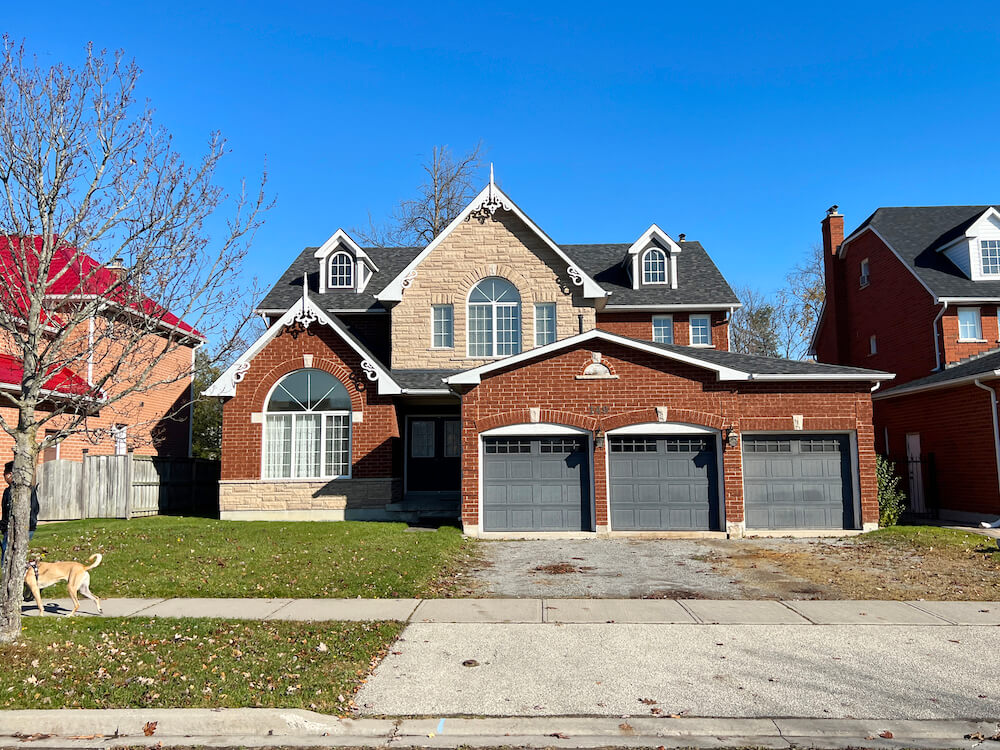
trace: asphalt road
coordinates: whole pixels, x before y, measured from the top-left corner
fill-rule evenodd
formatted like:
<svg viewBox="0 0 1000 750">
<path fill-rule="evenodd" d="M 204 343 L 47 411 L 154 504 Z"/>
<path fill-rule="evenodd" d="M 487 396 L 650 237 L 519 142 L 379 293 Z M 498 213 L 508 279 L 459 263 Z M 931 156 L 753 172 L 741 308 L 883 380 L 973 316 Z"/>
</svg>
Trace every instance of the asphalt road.
<svg viewBox="0 0 1000 750">
<path fill-rule="evenodd" d="M 436 624 L 411 624 L 355 699 L 364 715 L 425 715 L 536 716 L 549 715 L 775 717 L 922 719 L 1000 719 L 1000 628 L 975 626 L 819 625 L 676 625 Z M 469 659 L 478 665 L 462 666 Z"/>
</svg>

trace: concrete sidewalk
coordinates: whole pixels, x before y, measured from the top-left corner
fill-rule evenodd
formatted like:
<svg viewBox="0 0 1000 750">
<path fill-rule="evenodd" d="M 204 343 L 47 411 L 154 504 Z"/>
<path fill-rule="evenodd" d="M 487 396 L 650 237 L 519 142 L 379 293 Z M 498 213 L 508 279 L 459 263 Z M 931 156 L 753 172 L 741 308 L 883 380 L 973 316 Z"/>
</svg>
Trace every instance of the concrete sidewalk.
<svg viewBox="0 0 1000 750">
<path fill-rule="evenodd" d="M 796 600 L 792 601 L 750 600 L 532 599 L 220 599 L 206 598 L 138 599 L 103 599 L 104 617 L 209 617 L 231 619 L 326 621 L 364 621 L 391 620 L 414 623 L 551 624 L 725 624 L 798 625 L 1000 625 L 1000 602 L 876 601 Z M 68 599 L 45 600 L 47 614 L 67 615 L 72 605 Z M 78 615 L 96 616 L 96 606 L 85 600 Z M 28 617 L 39 615 L 34 603 L 24 605 L 21 612 Z"/>
<path fill-rule="evenodd" d="M 44 710 L 0 712 L 0 746 L 21 745 L 28 736 L 32 747 L 107 748 L 144 746 L 285 747 L 361 746 L 376 747 L 470 747 L 694 747 L 831 748 L 854 747 L 889 748 L 974 748 L 998 732 L 997 722 L 952 720 L 924 721 L 800 719 L 636 718 L 596 718 L 557 716 L 540 718 L 507 718 L 343 719 L 298 709 L 133 709 L 125 710 Z M 156 722 L 155 733 L 147 737 L 143 730 L 151 722 Z"/>
</svg>

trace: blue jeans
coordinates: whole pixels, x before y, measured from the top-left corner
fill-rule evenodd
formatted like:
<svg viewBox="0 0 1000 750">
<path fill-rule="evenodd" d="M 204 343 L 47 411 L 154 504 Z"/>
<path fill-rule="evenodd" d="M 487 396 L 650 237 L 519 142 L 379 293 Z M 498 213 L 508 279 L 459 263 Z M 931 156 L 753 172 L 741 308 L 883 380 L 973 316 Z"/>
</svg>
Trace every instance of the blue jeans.
<svg viewBox="0 0 1000 750">
<path fill-rule="evenodd" d="M 8 542 L 8 536 L 6 532 L 3 536 L 2 541 L 0 541 L 0 566 L 2 566 L 3 560 L 5 556 L 6 551 Z M 29 544 L 33 537 L 35 530 L 29 530 Z"/>
</svg>

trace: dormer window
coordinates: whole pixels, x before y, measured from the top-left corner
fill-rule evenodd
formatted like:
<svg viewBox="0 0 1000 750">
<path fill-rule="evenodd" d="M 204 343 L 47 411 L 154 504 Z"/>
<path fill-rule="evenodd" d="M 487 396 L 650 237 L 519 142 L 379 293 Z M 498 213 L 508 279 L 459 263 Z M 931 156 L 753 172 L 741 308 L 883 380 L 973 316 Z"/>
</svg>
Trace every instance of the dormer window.
<svg viewBox="0 0 1000 750">
<path fill-rule="evenodd" d="M 980 246 L 982 265 L 982 273 L 986 276 L 1000 276 L 1000 240 L 980 240 Z"/>
<path fill-rule="evenodd" d="M 642 276 L 644 284 L 667 284 L 667 265 L 666 254 L 658 248 L 651 248 L 644 253 L 642 260 Z"/>
<path fill-rule="evenodd" d="M 328 288 L 353 288 L 354 284 L 354 260 L 347 252 L 341 251 L 335 253 L 330 259 L 328 265 L 329 272 L 328 279 Z"/>
</svg>

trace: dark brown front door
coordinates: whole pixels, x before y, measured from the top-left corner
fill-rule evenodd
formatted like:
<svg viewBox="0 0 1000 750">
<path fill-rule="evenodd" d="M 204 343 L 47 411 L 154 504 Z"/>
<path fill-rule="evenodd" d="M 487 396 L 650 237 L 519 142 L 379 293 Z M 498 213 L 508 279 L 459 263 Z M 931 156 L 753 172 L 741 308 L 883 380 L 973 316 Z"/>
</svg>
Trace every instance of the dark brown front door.
<svg viewBox="0 0 1000 750">
<path fill-rule="evenodd" d="M 406 492 L 411 493 L 428 492 L 458 494 L 460 487 L 461 423 L 458 417 L 428 416 L 412 416 L 408 419 Z"/>
</svg>

